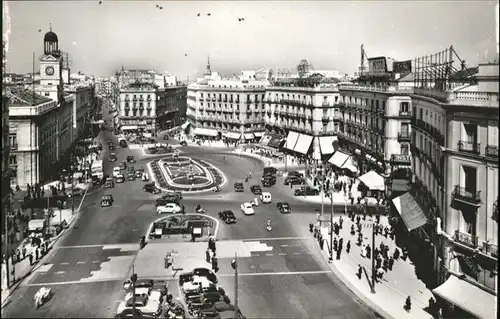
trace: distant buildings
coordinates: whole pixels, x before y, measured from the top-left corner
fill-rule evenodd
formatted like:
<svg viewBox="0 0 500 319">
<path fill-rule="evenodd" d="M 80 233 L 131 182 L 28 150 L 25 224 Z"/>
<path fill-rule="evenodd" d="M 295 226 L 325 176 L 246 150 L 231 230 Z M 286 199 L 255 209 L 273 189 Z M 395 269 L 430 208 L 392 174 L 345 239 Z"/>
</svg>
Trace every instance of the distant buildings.
<svg viewBox="0 0 500 319">
<path fill-rule="evenodd" d="M 9 113 L 8 137 L 10 150 L 9 161 L 9 166 L 12 173 L 10 183 L 14 187 L 18 185 L 23 188 L 28 184 L 32 185 L 57 179 L 62 168 L 71 164 L 70 151 L 74 143 L 87 131 L 89 119 L 89 112 L 96 104 L 94 87 L 87 83 L 79 83 L 65 86 L 63 79 L 63 58 L 59 49 L 58 37 L 52 30 L 44 35 L 44 53 L 40 60 L 40 68 L 39 83 L 34 79 L 35 83 L 9 88 L 5 95 L 8 99 Z"/>
<path fill-rule="evenodd" d="M 117 76 L 117 85 L 119 93 L 117 102 L 119 123 L 119 130 L 125 133 L 137 133 L 147 136 L 155 136 L 161 131 L 181 125 L 184 118 L 186 107 L 186 89 L 184 85 L 178 84 L 175 76 L 163 76 L 147 70 L 126 70 L 122 69 Z"/>
</svg>

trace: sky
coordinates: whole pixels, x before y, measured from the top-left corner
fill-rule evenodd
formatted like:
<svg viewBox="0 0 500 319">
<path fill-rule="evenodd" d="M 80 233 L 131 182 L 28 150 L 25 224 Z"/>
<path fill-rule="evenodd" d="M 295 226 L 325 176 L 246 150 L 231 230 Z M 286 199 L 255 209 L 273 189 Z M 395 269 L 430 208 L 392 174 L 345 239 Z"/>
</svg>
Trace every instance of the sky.
<svg viewBox="0 0 500 319">
<path fill-rule="evenodd" d="M 104 1 L 64 1 L 3 1 L 3 40 L 8 39 L 7 72 L 22 73 L 31 72 L 33 51 L 37 59 L 43 54 L 43 37 L 51 25 L 59 40 L 59 48 L 70 54 L 72 61 L 72 73 L 79 71 L 97 76 L 109 76 L 122 67 L 150 69 L 175 75 L 180 79 L 193 78 L 203 75 L 209 55 L 213 70 L 228 76 L 243 70 L 265 68 L 289 69 L 293 74 L 301 59 L 307 59 L 316 70 L 338 70 L 343 73 L 354 74 L 360 63 L 360 48 L 363 43 L 368 57 L 388 56 L 400 61 L 438 52 L 453 45 L 459 56 L 472 66 L 498 58 L 496 44 L 495 5 L 498 1 L 351 1 Z"/>
</svg>

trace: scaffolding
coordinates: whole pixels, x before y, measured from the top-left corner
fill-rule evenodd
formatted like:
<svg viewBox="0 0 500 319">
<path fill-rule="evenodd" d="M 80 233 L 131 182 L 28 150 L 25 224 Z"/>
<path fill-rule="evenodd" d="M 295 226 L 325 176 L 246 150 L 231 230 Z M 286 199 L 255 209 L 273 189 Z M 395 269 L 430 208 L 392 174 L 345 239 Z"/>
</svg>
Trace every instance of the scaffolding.
<svg viewBox="0 0 500 319">
<path fill-rule="evenodd" d="M 414 88 L 429 89 L 441 91 L 446 91 L 451 90 L 458 85 L 468 83 L 473 84 L 474 80 L 473 75 L 470 68 L 467 68 L 466 61 L 462 59 L 454 49 L 453 46 L 439 52 L 414 59 Z"/>
</svg>

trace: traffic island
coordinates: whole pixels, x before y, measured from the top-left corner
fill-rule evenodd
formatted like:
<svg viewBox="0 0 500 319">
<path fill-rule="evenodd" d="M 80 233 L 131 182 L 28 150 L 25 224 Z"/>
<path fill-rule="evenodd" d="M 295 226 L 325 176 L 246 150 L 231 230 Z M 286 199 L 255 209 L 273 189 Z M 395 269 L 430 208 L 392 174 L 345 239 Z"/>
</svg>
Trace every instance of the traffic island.
<svg viewBox="0 0 500 319">
<path fill-rule="evenodd" d="M 152 161 L 148 165 L 150 172 L 152 178 L 160 189 L 167 191 L 198 192 L 213 190 L 216 186 L 220 187 L 224 185 L 226 180 L 222 172 L 210 163 L 202 160 L 196 161 L 191 158 L 177 155 L 179 153 L 175 153 L 170 156 L 157 160 Z"/>
<path fill-rule="evenodd" d="M 218 229 L 218 221 L 215 219 L 209 216 L 201 214 L 179 214 L 161 218 L 153 222 L 148 231 L 147 237 L 149 242 L 207 242 L 210 237 L 215 237 Z"/>
</svg>

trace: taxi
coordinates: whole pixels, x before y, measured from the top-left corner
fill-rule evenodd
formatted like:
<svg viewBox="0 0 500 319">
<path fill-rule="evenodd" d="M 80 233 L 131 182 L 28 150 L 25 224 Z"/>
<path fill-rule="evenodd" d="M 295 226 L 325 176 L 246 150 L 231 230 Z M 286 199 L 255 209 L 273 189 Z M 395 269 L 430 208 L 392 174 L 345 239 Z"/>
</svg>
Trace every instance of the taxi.
<svg viewBox="0 0 500 319">
<path fill-rule="evenodd" d="M 100 204 L 101 207 L 108 207 L 112 206 L 112 205 L 114 201 L 113 196 L 109 194 L 107 194 L 102 196 Z"/>
<path fill-rule="evenodd" d="M 105 188 L 113 188 L 114 186 L 114 182 L 112 178 L 107 178 L 104 185 Z"/>
<path fill-rule="evenodd" d="M 123 174 L 121 174 L 121 173 L 117 175 L 116 178 L 116 183 L 123 183 L 125 182 L 125 178 Z"/>
</svg>

